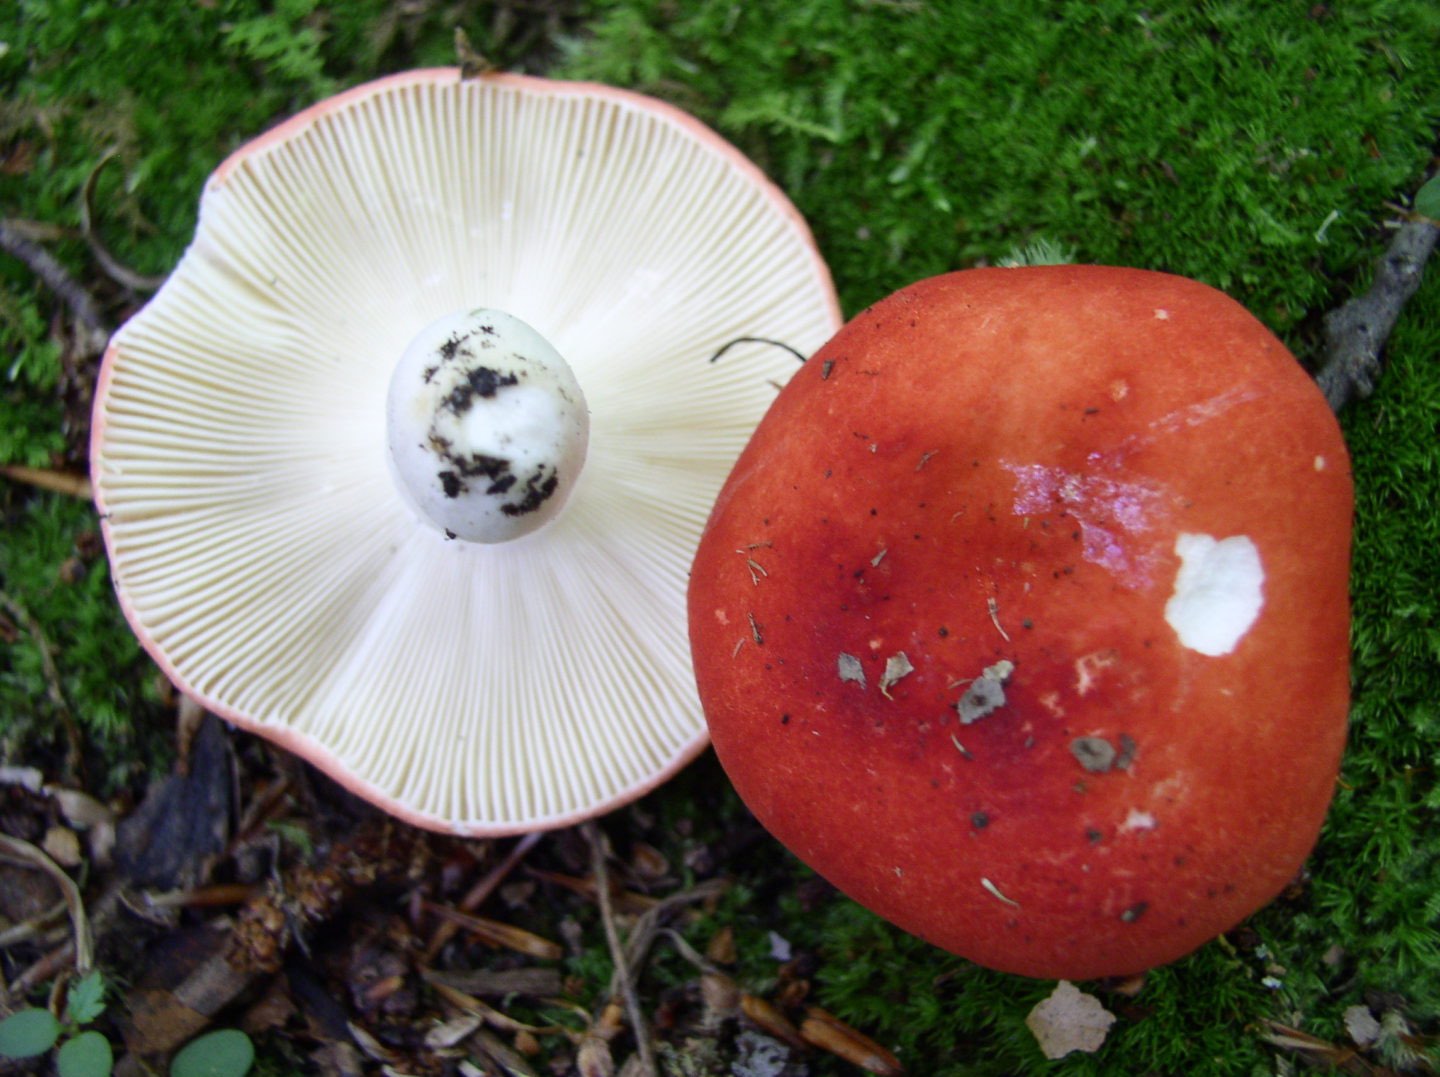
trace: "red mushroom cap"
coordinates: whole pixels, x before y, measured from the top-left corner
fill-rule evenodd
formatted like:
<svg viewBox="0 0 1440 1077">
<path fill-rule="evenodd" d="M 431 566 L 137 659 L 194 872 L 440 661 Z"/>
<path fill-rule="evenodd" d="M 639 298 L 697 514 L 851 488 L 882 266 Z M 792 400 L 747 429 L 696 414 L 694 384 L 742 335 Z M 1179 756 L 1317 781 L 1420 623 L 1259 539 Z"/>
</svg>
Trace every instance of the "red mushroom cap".
<svg viewBox="0 0 1440 1077">
<path fill-rule="evenodd" d="M 718 756 L 746 804 L 786 846 L 856 900 L 907 930 L 988 967 L 1034 976 L 1076 979 L 1137 972 L 1180 957 L 1269 902 L 1293 877 L 1315 841 L 1334 786 L 1346 728 L 1351 474 L 1339 428 L 1317 389 L 1281 343 L 1237 303 L 1203 284 L 1164 274 L 1104 266 L 969 270 L 918 282 L 849 322 L 781 391 L 723 488 L 697 552 L 689 595 L 690 632 L 699 689 Z"/>
</svg>

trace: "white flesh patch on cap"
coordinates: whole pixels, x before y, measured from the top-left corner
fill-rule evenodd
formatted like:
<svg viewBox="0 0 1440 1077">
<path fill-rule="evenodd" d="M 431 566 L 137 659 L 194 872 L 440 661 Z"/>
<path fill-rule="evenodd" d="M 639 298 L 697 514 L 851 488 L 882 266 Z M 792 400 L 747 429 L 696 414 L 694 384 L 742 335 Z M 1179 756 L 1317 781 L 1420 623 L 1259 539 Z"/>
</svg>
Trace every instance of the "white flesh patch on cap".
<svg viewBox="0 0 1440 1077">
<path fill-rule="evenodd" d="M 1157 828 L 1158 823 L 1154 815 L 1148 812 L 1132 808 L 1127 814 L 1125 820 L 1121 823 L 1119 828 L 1121 832 L 1151 831 Z"/>
<path fill-rule="evenodd" d="M 1248 536 L 1240 535 L 1219 539 L 1204 534 L 1180 533 L 1173 548 L 1181 560 L 1172 595 L 1165 606 L 1165 618 L 1185 646 L 1209 657 L 1231 653 L 1255 622 L 1263 605 L 1264 572 L 1258 549 Z"/>
<path fill-rule="evenodd" d="M 387 403 L 387 428 L 391 460 L 398 487 L 421 516 L 450 537 L 489 544 L 527 535 L 555 517 L 572 490 L 586 455 L 590 417 L 577 380 L 560 354 L 529 325 L 504 312 L 480 309 L 446 316 L 426 327 L 410 344 L 392 374 Z"/>
</svg>

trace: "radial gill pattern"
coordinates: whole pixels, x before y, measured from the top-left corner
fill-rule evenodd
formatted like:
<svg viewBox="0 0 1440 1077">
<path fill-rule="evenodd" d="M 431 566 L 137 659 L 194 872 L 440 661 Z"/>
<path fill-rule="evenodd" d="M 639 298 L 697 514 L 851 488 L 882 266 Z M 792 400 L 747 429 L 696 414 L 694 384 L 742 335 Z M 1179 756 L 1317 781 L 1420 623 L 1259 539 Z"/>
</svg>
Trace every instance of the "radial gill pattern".
<svg viewBox="0 0 1440 1077">
<path fill-rule="evenodd" d="M 568 823 L 636 797 L 692 757 L 705 742 L 685 636 L 685 573 L 714 494 L 796 357 L 773 345 L 744 342 L 709 360 L 736 338 L 768 338 L 810 354 L 840 323 L 828 275 L 802 220 L 752 164 L 696 121 L 669 107 L 621 90 L 504 76 L 462 81 L 454 71 L 423 71 L 360 87 L 303 113 L 234 154 L 208 182 L 192 247 L 161 291 L 111 342 L 97 394 L 92 470 L 120 599 L 140 639 L 181 688 L 226 718 L 294 749 L 385 809 L 420 825 L 472 834 L 517 832 Z M 389 373 L 414 334 L 445 313 L 480 306 L 510 311 L 547 337 L 572 366 L 592 409 L 589 457 L 575 493 L 558 521 L 529 537 L 492 547 L 450 541 L 413 518 L 390 478 L 383 413 Z"/>
</svg>

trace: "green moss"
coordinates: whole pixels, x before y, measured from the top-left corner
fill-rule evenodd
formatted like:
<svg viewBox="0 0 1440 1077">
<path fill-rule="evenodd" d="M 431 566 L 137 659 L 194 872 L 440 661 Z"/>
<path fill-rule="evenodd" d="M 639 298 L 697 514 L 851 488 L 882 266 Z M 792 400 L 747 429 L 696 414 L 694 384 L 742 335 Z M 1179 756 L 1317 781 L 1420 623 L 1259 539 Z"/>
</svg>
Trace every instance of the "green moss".
<svg viewBox="0 0 1440 1077">
<path fill-rule="evenodd" d="M 614 1 L 603 5 L 592 43 L 565 65 L 568 73 L 638 85 L 696 110 L 769 168 L 813 223 L 850 312 L 914 279 L 1000 256 L 1039 234 L 1076 249 L 1080 260 L 1171 269 L 1225 288 L 1282 330 L 1331 296 L 1329 273 L 1346 269 L 1369 244 L 1376 213 L 1426 165 L 1440 84 L 1424 62 L 1440 28 L 1434 6 L 1417 2 L 1355 6 L 1273 5 L 1262 18 L 1249 4 L 1166 5 L 1161 9 L 1124 2 L 1008 5 L 795 3 L 782 6 Z"/>
<path fill-rule="evenodd" d="M 145 772 L 154 760 L 164 757 L 150 742 L 160 730 L 154 672 L 126 624 L 113 595 L 92 509 L 86 504 L 56 495 L 41 495 L 4 509 L 5 540 L 0 545 L 0 587 L 6 628 L 0 676 L 0 756 L 33 764 L 48 762 L 55 768 L 54 776 L 74 781 L 84 779 L 102 793 Z M 84 769 L 82 774 L 66 773 L 74 763 Z"/>
<path fill-rule="evenodd" d="M 1440 277 L 1432 272 L 1389 342 L 1387 366 L 1376 394 L 1345 416 L 1357 487 L 1356 540 L 1352 589 L 1354 617 L 1352 671 L 1355 693 L 1350 742 L 1339 791 L 1317 859 L 1314 921 L 1304 925 L 1346 949 L 1339 973 L 1353 977 L 1347 991 L 1326 1006 L 1355 1001 L 1361 988 L 1398 993 L 1428 1017 L 1440 1014 L 1440 863 L 1440 796 L 1435 777 L 1440 764 L 1440 698 L 1436 684 L 1440 661 L 1440 564 L 1432 552 L 1440 548 L 1440 393 Z"/>
</svg>

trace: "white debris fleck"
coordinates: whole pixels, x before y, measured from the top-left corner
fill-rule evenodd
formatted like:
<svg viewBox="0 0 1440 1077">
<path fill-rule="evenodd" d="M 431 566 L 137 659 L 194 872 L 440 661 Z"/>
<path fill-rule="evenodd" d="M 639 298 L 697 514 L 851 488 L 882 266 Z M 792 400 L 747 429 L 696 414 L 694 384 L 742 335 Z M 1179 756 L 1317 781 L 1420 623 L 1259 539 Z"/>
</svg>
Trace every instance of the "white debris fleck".
<svg viewBox="0 0 1440 1077">
<path fill-rule="evenodd" d="M 1075 661 L 1074 668 L 1076 675 L 1075 691 L 1081 697 L 1086 695 L 1098 685 L 1100 672 L 1115 665 L 1118 661 L 1118 654 L 1112 647 L 1083 655 Z"/>
<path fill-rule="evenodd" d="M 1061 980 L 1051 994 L 1032 1009 L 1025 1020 L 1046 1058 L 1055 1060 L 1075 1051 L 1093 1053 L 1101 1047 L 1116 1019 L 1095 996 L 1082 992 L 1070 982 Z"/>
<path fill-rule="evenodd" d="M 859 659 L 851 654 L 841 652 L 838 657 L 837 663 L 839 679 L 843 682 L 854 682 L 863 688 L 866 684 L 865 673 Z"/>
<path fill-rule="evenodd" d="M 1256 621 L 1263 606 L 1264 571 L 1257 546 L 1247 535 L 1237 535 L 1219 539 L 1206 534 L 1180 533 L 1173 548 L 1181 560 L 1171 596 L 1165 607 L 1165 618 L 1184 646 L 1212 658 L 1231 653 Z"/>
<path fill-rule="evenodd" d="M 988 878 L 982 877 L 979 884 L 990 894 L 998 900 L 1009 906 L 1016 908 L 1020 907 L 1019 902 L 1008 897 Z"/>
<path fill-rule="evenodd" d="M 1369 1047 L 1379 1039 L 1383 1027 L 1367 1006 L 1358 1004 L 1348 1007 L 1344 1012 L 1344 1021 L 1347 1032 L 1355 1043 L 1362 1048 Z"/>
<path fill-rule="evenodd" d="M 879 688 L 882 694 L 889 698 L 889 688 L 915 670 L 906 654 L 902 651 L 890 656 L 886 661 L 885 668 L 879 683 Z"/>
<path fill-rule="evenodd" d="M 1010 642 L 1010 637 L 1000 623 L 998 615 L 998 602 L 994 597 L 987 599 L 987 610 L 994 626 L 998 632 L 1007 643 Z"/>
<path fill-rule="evenodd" d="M 791 960 L 793 955 L 792 946 L 788 940 L 774 931 L 769 931 L 768 936 L 771 958 L 782 963 Z"/>
<path fill-rule="evenodd" d="M 1158 823 L 1154 815 L 1148 812 L 1132 808 L 1120 827 L 1121 832 L 1136 831 L 1147 831 L 1156 829 Z"/>
<path fill-rule="evenodd" d="M 731 1077 L 778 1077 L 785 1072 L 791 1049 L 779 1041 L 751 1030 L 744 1030 L 735 1038 L 736 1057 L 730 1070 Z"/>
<path fill-rule="evenodd" d="M 1003 686 L 1013 671 L 1015 665 L 1005 659 L 983 669 L 982 675 L 974 680 L 956 704 L 962 724 L 970 724 L 1000 708 L 1005 702 Z"/>
<path fill-rule="evenodd" d="M 44 774 L 39 770 L 35 768 L 11 766 L 0 766 L 0 785 L 15 785 L 20 786 L 34 793 L 39 793 L 44 785 Z"/>
</svg>

